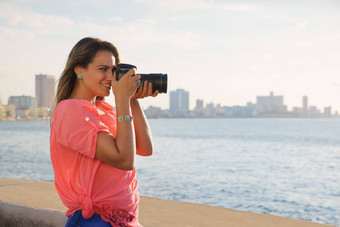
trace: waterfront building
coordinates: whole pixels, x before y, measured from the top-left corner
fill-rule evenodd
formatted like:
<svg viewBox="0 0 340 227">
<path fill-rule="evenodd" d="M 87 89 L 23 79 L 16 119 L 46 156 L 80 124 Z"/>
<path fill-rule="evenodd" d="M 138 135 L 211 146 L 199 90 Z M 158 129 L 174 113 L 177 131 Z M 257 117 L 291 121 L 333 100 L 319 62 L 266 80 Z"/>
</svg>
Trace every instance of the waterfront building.
<svg viewBox="0 0 340 227">
<path fill-rule="evenodd" d="M 216 117 L 224 117 L 225 116 L 226 110 L 225 108 L 220 105 L 222 104 L 217 104 L 215 108 L 216 110 Z"/>
<path fill-rule="evenodd" d="M 194 109 L 194 116 L 199 117 L 203 117 L 204 115 L 204 101 L 200 99 L 197 99 L 196 102 L 196 107 Z"/>
<path fill-rule="evenodd" d="M 15 119 L 15 105 L 11 104 L 9 104 L 5 106 L 6 110 L 6 118 L 11 120 Z"/>
<path fill-rule="evenodd" d="M 0 106 L 0 121 L 2 121 L 6 120 L 6 111 L 5 106 L 1 105 Z"/>
<path fill-rule="evenodd" d="M 1 93 L 0 96 L 0 121 L 6 120 L 6 115 L 5 108 L 2 104 Z"/>
<path fill-rule="evenodd" d="M 303 117 L 308 117 L 309 113 L 308 108 L 308 98 L 307 96 L 303 96 L 302 107 L 302 113 Z"/>
<path fill-rule="evenodd" d="M 145 110 L 144 111 L 145 115 L 149 118 L 159 118 L 163 117 L 163 112 L 161 108 L 159 107 L 150 106 Z"/>
<path fill-rule="evenodd" d="M 8 104 L 14 104 L 16 109 L 27 109 L 32 107 L 34 98 L 30 96 L 27 96 L 23 95 L 21 96 L 10 96 L 8 100 Z"/>
<path fill-rule="evenodd" d="M 305 116 L 308 114 L 304 114 L 304 112 L 303 108 L 299 107 L 293 107 L 292 112 L 292 116 L 297 117 Z"/>
<path fill-rule="evenodd" d="M 226 117 L 237 118 L 246 118 L 253 117 L 254 115 L 254 108 L 252 104 L 250 103 L 248 103 L 247 106 L 237 106 L 225 107 L 226 110 L 225 115 Z"/>
<path fill-rule="evenodd" d="M 324 117 L 331 117 L 332 116 L 331 113 L 331 107 L 324 107 Z"/>
<path fill-rule="evenodd" d="M 246 117 L 252 117 L 256 116 L 256 104 L 255 104 L 251 102 L 247 102 L 246 108 L 247 106 L 246 113 Z"/>
<path fill-rule="evenodd" d="M 36 75 L 35 80 L 35 93 L 37 100 L 37 106 L 40 107 L 46 107 L 50 108 L 52 107 L 55 95 L 55 77 L 50 75 L 38 74 L 40 75 Z"/>
<path fill-rule="evenodd" d="M 198 110 L 203 109 L 204 103 L 204 101 L 200 99 L 197 99 L 196 101 L 196 105 L 195 109 Z"/>
<path fill-rule="evenodd" d="M 274 96 L 274 95 L 273 91 L 272 93 L 271 91 L 269 96 L 257 96 L 256 110 L 257 116 L 278 116 L 283 115 L 287 113 L 287 107 L 284 103 L 284 97 L 282 96 Z"/>
<path fill-rule="evenodd" d="M 215 107 L 213 102 L 206 104 L 206 108 L 204 110 L 204 116 L 207 117 L 216 117 L 217 112 L 216 107 Z"/>
<path fill-rule="evenodd" d="M 38 106 L 37 111 L 38 118 L 43 119 L 49 119 L 50 115 L 50 108 L 46 107 L 39 107 Z"/>
<path fill-rule="evenodd" d="M 4 105 L 0 106 L 0 121 L 7 120 L 15 120 L 16 116 L 15 115 L 15 105 L 11 104 L 7 105 Z"/>
<path fill-rule="evenodd" d="M 187 117 L 189 113 L 189 92 L 188 92 L 183 89 L 178 89 L 175 91 L 171 91 L 170 94 L 170 112 L 171 116 L 176 117 Z"/>
<path fill-rule="evenodd" d="M 23 96 L 10 96 L 8 100 L 8 104 L 10 105 L 14 105 L 15 109 L 15 116 L 18 118 L 36 118 L 37 116 L 37 100 L 35 97 L 22 95 Z"/>
<path fill-rule="evenodd" d="M 308 109 L 310 109 L 309 113 L 310 117 L 320 117 L 321 115 L 320 110 L 315 106 L 310 106 L 310 108 Z"/>
</svg>

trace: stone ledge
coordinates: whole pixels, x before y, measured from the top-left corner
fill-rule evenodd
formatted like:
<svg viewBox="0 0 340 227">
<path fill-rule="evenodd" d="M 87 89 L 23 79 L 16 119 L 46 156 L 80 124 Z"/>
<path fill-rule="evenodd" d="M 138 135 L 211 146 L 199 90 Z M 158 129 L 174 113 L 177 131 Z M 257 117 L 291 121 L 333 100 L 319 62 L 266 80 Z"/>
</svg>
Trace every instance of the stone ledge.
<svg viewBox="0 0 340 227">
<path fill-rule="evenodd" d="M 174 201 L 141 196 L 139 221 L 146 227 L 191 227 L 196 226 L 208 227 L 212 226 L 239 227 L 315 227 L 330 226 L 301 220 L 269 215 L 235 210 L 224 208 L 192 203 Z M 0 226 L 58 226 L 63 226 L 66 221 L 66 207 L 62 204 L 54 187 L 53 183 L 18 179 L 0 178 Z M 21 225 L 21 220 L 25 220 L 25 225 Z M 12 222 L 18 222 L 16 225 Z"/>
<path fill-rule="evenodd" d="M 26 227 L 54 227 L 65 226 L 67 219 L 64 212 L 50 210 L 30 207 L 25 206 L 21 205 L 8 203 L 4 202 L 0 202 L 0 226 L 5 227 L 14 227 L 19 226 Z"/>
</svg>

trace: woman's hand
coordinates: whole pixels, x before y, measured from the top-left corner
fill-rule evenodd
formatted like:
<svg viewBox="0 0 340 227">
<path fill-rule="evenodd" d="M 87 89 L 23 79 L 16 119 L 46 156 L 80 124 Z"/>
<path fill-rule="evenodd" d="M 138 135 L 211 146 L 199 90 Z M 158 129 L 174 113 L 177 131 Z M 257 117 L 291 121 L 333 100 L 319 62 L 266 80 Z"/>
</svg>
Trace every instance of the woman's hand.
<svg viewBox="0 0 340 227">
<path fill-rule="evenodd" d="M 121 98 L 126 98 L 130 99 L 135 94 L 138 87 L 140 87 L 138 81 L 140 81 L 141 76 L 139 75 L 133 75 L 136 73 L 136 69 L 134 68 L 130 70 L 118 81 L 116 80 L 116 76 L 114 73 L 113 79 L 111 83 L 112 87 L 112 90 L 116 98 L 118 97 Z"/>
<path fill-rule="evenodd" d="M 144 81 L 144 83 L 140 85 L 140 86 L 137 91 L 132 97 L 131 99 L 140 99 L 151 96 L 154 97 L 156 97 L 158 95 L 159 91 L 157 89 L 153 94 L 152 91 L 152 83 L 147 81 Z M 137 75 L 135 76 L 139 76 L 141 75 Z"/>
</svg>

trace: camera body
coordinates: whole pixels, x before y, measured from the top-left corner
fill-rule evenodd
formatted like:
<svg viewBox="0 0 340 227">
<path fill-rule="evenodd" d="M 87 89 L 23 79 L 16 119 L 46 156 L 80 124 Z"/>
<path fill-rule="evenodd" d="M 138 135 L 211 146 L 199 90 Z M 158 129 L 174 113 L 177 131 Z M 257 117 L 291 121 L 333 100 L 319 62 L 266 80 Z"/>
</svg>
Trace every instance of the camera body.
<svg viewBox="0 0 340 227">
<path fill-rule="evenodd" d="M 138 73 L 141 77 L 141 82 L 147 81 L 152 83 L 152 87 L 153 93 L 157 90 L 160 92 L 158 93 L 167 93 L 167 74 L 158 73 L 142 74 Z M 116 69 L 116 79 L 117 81 L 125 74 L 131 69 L 133 68 L 137 69 L 137 67 L 133 65 L 124 63 L 119 63 Z"/>
</svg>

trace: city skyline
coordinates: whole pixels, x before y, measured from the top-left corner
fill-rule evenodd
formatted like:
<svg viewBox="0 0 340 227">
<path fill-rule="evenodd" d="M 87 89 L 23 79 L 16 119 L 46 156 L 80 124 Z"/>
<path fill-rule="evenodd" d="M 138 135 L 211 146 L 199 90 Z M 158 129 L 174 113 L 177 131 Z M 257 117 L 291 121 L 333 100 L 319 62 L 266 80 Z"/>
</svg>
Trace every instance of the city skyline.
<svg viewBox="0 0 340 227">
<path fill-rule="evenodd" d="M 71 49 L 82 37 L 93 36 L 113 42 L 118 48 L 122 62 L 134 64 L 140 73 L 168 73 L 169 91 L 182 88 L 190 91 L 190 109 L 197 98 L 229 106 L 245 104 L 249 101 L 255 102 L 256 95 L 265 95 L 272 91 L 285 96 L 285 102 L 289 107 L 300 106 L 300 97 L 305 96 L 316 106 L 331 106 L 335 110 L 340 111 L 340 80 L 339 76 L 340 46 L 340 2 L 332 0 L 317 1 L 313 0 L 288 1 L 254 0 L 230 1 L 208 0 L 191 0 L 187 1 L 173 0 L 158 1 L 154 0 L 98 1 L 80 1 L 5 0 L 0 2 L 0 70 L 0 90 L 2 101 L 6 101 L 10 95 L 34 95 L 34 85 L 30 83 L 35 75 L 41 73 L 60 77 Z M 169 95 L 160 94 L 157 98 L 147 98 L 142 101 L 144 108 L 151 105 L 169 108 Z M 108 100 L 113 100 L 111 95 Z"/>
<path fill-rule="evenodd" d="M 237 103 L 233 105 L 229 105 L 212 101 L 207 101 L 203 98 L 191 97 L 190 91 L 182 88 L 178 88 L 175 90 L 168 91 L 167 96 L 169 97 L 168 102 L 168 107 L 164 108 L 153 103 L 147 103 L 145 104 L 143 99 L 140 100 L 143 108 L 146 109 L 151 106 L 160 108 L 164 110 L 171 108 L 171 104 L 170 97 L 171 93 L 178 90 L 182 90 L 188 96 L 189 102 L 184 105 L 190 110 L 194 110 L 197 100 L 201 100 L 203 104 L 211 104 L 225 106 L 239 106 L 246 105 L 249 103 L 254 103 L 258 102 L 258 97 L 268 97 L 265 95 L 254 95 L 253 99 L 245 102 L 247 103 Z M 316 107 L 320 109 L 331 107 L 332 109 L 332 114 L 335 114 L 336 112 L 340 113 L 340 111 L 336 109 L 331 105 L 323 105 L 319 106 L 314 104 L 308 97 L 309 96 L 303 95 L 300 99 L 300 104 L 294 106 L 287 104 L 284 100 L 285 95 L 281 93 L 282 100 L 280 100 L 286 107 L 286 111 L 293 111 L 297 107 L 306 108 L 310 106 Z M 12 97 L 19 96 L 31 96 L 37 98 L 37 95 L 19 94 L 13 94 L 9 96 L 6 104 L 2 99 L 0 92 L 0 104 L 4 105 L 8 104 L 8 100 Z M 114 98 L 111 93 L 110 96 L 106 97 L 106 101 L 107 101 L 114 105 Z M 34 76 L 37 78 L 42 76 L 53 79 L 55 78 L 53 75 L 39 74 Z M 49 94 L 43 102 L 47 102 L 47 99 L 50 105 L 52 101 L 53 103 L 53 99 Z M 55 93 L 54 89 L 53 91 L 44 91 L 44 94 L 51 93 Z M 270 91 L 266 94 L 274 94 L 274 91 Z M 35 86 L 35 90 L 37 94 L 37 89 Z M 37 80 L 34 84 L 37 85 Z M 49 83 L 46 80 L 45 84 Z M 39 98 L 38 101 L 38 108 L 39 106 Z M 305 99 L 306 97 L 308 100 L 307 102 Z M 189 101 L 193 99 L 195 101 Z"/>
<path fill-rule="evenodd" d="M 23 120 L 32 119 L 45 119 L 49 118 L 50 110 L 53 104 L 55 95 L 55 77 L 50 75 L 39 74 L 35 76 L 35 96 L 23 95 L 13 95 L 8 98 L 7 104 L 3 104 L 0 98 L 0 121 L 6 120 L 25 119 Z"/>
<path fill-rule="evenodd" d="M 160 107 L 150 106 L 145 110 L 146 116 L 152 118 L 203 118 L 255 118 L 277 117 L 298 118 L 325 118 L 340 117 L 338 111 L 332 111 L 332 106 L 325 107 L 320 109 L 318 106 L 309 105 L 308 96 L 303 96 L 301 100 L 301 106 L 294 106 L 290 111 L 285 104 L 283 95 L 274 95 L 274 92 L 270 92 L 268 96 L 256 96 L 256 103 L 249 102 L 245 105 L 225 106 L 211 102 L 204 105 L 204 100 L 198 99 L 196 101 L 196 105 L 193 109 L 189 109 L 189 92 L 182 89 L 178 89 L 174 91 L 170 91 L 170 108 L 163 111 Z"/>
<path fill-rule="evenodd" d="M 172 105 L 175 112 L 179 109 L 182 111 L 190 111 L 195 110 L 199 108 L 206 108 L 208 106 L 215 107 L 217 106 L 222 107 L 226 107 L 245 106 L 256 105 L 259 112 L 280 112 L 285 113 L 283 112 L 288 112 L 301 111 L 301 116 L 308 116 L 308 112 L 309 112 L 311 108 L 315 111 L 319 111 L 321 113 L 326 109 L 332 109 L 332 106 L 317 106 L 312 103 L 311 102 L 311 106 L 309 102 L 308 96 L 301 97 L 301 105 L 297 106 L 293 106 L 290 108 L 285 104 L 284 99 L 284 95 L 276 95 L 273 91 L 269 92 L 266 96 L 256 96 L 256 102 L 248 102 L 244 105 L 238 104 L 240 105 L 229 106 L 218 103 L 210 102 L 206 102 L 202 99 L 196 99 L 194 108 L 188 108 L 188 105 L 186 102 L 186 98 L 187 100 L 191 93 L 183 89 L 179 89 L 169 92 L 173 93 L 180 93 L 174 96 L 174 100 L 179 100 L 178 96 L 182 96 L 180 101 L 187 104 L 183 105 L 177 104 L 176 103 Z M 339 114 L 338 110 L 332 110 L 330 114 Z M 171 113 L 172 111 L 171 103 L 172 101 L 170 96 L 170 107 L 169 109 Z M 268 107 L 268 101 L 272 105 Z M 180 94 L 185 94 L 184 96 Z"/>
<path fill-rule="evenodd" d="M 274 92 L 270 92 L 268 96 L 256 96 L 256 103 L 249 102 L 245 105 L 225 106 L 211 102 L 209 103 L 204 103 L 204 100 L 196 99 L 194 110 L 189 108 L 189 92 L 183 89 L 170 90 L 169 109 L 162 110 L 160 107 L 150 106 L 147 108 L 143 108 L 148 118 L 184 118 L 190 117 L 199 118 L 217 118 L 242 118 L 265 117 L 274 117 L 323 118 L 340 117 L 339 111 L 333 111 L 331 106 L 324 107 L 323 109 L 317 106 L 309 105 L 309 101 L 307 96 L 302 97 L 301 106 L 294 106 L 290 111 L 285 104 L 283 95 L 274 95 Z M 41 92 L 41 87 L 49 87 L 54 79 L 53 76 L 40 74 L 36 75 L 37 97 L 29 96 L 10 96 L 8 100 L 8 104 L 3 106 L 0 101 L 0 121 L 7 120 L 28 120 L 49 119 L 50 109 L 47 105 L 51 105 L 48 94 L 55 92 L 53 86 Z M 41 103 L 39 106 L 39 98 Z"/>
<path fill-rule="evenodd" d="M 191 105 L 190 100 L 190 91 L 186 90 L 182 88 L 178 88 L 175 90 L 168 91 L 169 101 L 168 99 L 169 108 L 162 108 L 161 106 L 153 105 L 152 104 L 147 106 L 143 105 L 142 106 L 145 110 L 149 107 L 156 107 L 160 108 L 164 110 L 169 109 L 189 111 L 197 108 L 198 102 L 203 108 L 205 104 L 206 105 L 217 105 L 226 107 L 229 106 L 239 106 L 252 104 L 254 103 L 250 100 L 243 104 L 239 103 L 235 105 L 226 105 L 222 103 L 217 103 L 213 101 L 207 102 L 206 100 L 199 98 L 191 98 L 195 100 Z M 55 93 L 55 87 L 52 86 L 52 89 L 48 89 L 43 92 L 39 90 L 41 86 L 42 87 L 51 87 L 51 81 L 55 81 L 55 77 L 52 75 L 39 74 L 35 76 L 36 80 L 35 82 L 35 86 L 36 95 L 34 96 L 22 94 L 23 95 L 12 95 L 8 97 L 8 100 L 14 97 L 18 97 L 23 96 L 32 97 L 37 99 L 37 107 L 50 107 L 53 101 L 53 97 L 49 94 Z M 334 109 L 332 105 L 328 106 L 318 106 L 309 100 L 308 96 L 303 95 L 300 99 L 300 105 L 294 106 L 290 106 L 284 102 L 284 95 L 274 95 L 274 91 L 270 91 L 267 95 L 257 95 L 253 98 L 257 101 L 253 102 L 256 103 L 266 102 L 266 99 L 271 96 L 273 97 L 275 102 L 284 107 L 283 111 L 294 111 L 294 108 L 301 108 L 302 111 L 307 111 L 310 107 L 317 108 L 317 110 L 321 110 L 325 108 L 332 108 L 332 114 L 340 113 L 338 110 Z M 114 105 L 114 101 L 109 99 L 113 98 L 112 94 L 106 98 L 106 102 L 107 101 Z M 0 105 L 4 105 L 9 104 L 9 100 L 6 104 L 2 101 L 0 93 Z M 39 105 L 39 99 L 45 103 L 45 105 Z M 181 103 L 177 103 L 171 100 L 171 96 L 175 100 L 179 101 Z M 41 100 L 43 96 L 45 96 L 44 100 Z M 39 98 L 36 94 L 40 94 Z M 140 100 L 143 102 L 143 99 Z M 183 101 L 187 99 L 187 101 Z"/>
</svg>

